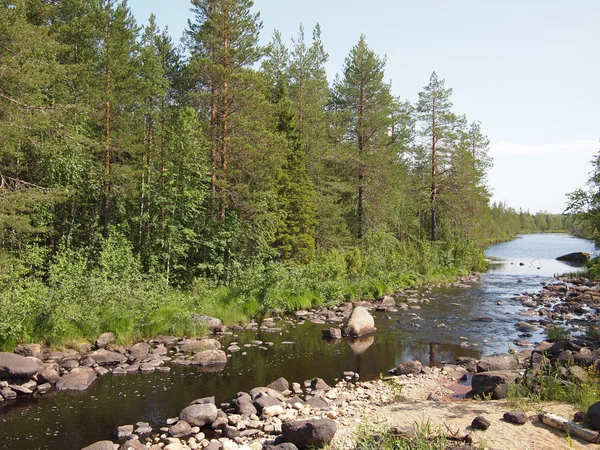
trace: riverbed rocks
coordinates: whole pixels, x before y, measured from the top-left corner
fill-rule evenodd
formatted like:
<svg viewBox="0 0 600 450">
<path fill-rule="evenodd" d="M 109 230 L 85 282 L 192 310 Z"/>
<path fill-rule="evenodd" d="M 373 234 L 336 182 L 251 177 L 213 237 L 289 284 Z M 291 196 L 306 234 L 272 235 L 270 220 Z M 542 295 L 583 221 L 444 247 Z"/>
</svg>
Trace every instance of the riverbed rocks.
<svg viewBox="0 0 600 450">
<path fill-rule="evenodd" d="M 4 352 L 0 352 L 0 379 L 7 378 L 26 378 L 35 375 L 38 371 L 40 367 L 39 363 L 34 359 L 12 353 Z"/>
<path fill-rule="evenodd" d="M 319 448 L 330 443 L 334 437 L 337 427 L 336 421 L 329 419 L 320 419 L 316 420 L 303 420 L 285 423 L 282 426 L 282 435 L 285 440 L 294 444 L 300 449 L 311 447 L 315 447 Z"/>
<path fill-rule="evenodd" d="M 92 359 L 96 364 L 101 365 L 113 365 L 127 362 L 128 358 L 123 354 L 113 351 L 106 350 L 104 349 L 100 349 L 89 354 L 88 357 Z"/>
<path fill-rule="evenodd" d="M 396 368 L 389 370 L 389 373 L 396 375 L 409 375 L 407 374 L 418 375 L 422 371 L 423 367 L 422 363 L 416 359 L 415 361 L 411 361 L 399 364 Z"/>
<path fill-rule="evenodd" d="M 180 420 L 187 422 L 189 425 L 201 427 L 211 423 L 217 418 L 217 409 L 215 405 L 210 403 L 203 404 L 194 404 L 187 407 L 182 410 L 179 415 Z"/>
<path fill-rule="evenodd" d="M 56 384 L 56 389 L 60 391 L 67 390 L 81 391 L 86 389 L 94 382 L 97 377 L 96 373 L 92 368 L 86 367 L 78 367 L 59 379 Z"/>
<path fill-rule="evenodd" d="M 468 395 L 472 397 L 485 397 L 489 396 L 495 400 L 503 398 L 506 398 L 508 383 L 514 382 L 521 374 L 520 371 L 514 370 L 495 370 L 497 371 L 482 372 L 475 374 L 472 379 L 472 390 Z"/>
<path fill-rule="evenodd" d="M 355 337 L 360 336 L 374 332 L 375 330 L 374 318 L 364 306 L 356 306 L 353 310 L 345 325 L 342 329 L 343 336 Z"/>
</svg>

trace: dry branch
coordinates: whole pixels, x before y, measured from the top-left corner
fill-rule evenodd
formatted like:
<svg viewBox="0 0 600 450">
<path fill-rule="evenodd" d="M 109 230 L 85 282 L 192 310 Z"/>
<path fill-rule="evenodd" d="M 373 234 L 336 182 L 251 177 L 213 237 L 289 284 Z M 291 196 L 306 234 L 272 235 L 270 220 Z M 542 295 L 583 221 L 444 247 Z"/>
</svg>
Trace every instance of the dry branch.
<svg viewBox="0 0 600 450">
<path fill-rule="evenodd" d="M 548 426 L 568 433 L 572 436 L 578 437 L 589 442 L 596 443 L 600 442 L 600 433 L 596 431 L 590 430 L 583 427 L 574 422 L 568 420 L 560 416 L 551 413 L 541 412 L 538 417 L 541 422 Z"/>
</svg>

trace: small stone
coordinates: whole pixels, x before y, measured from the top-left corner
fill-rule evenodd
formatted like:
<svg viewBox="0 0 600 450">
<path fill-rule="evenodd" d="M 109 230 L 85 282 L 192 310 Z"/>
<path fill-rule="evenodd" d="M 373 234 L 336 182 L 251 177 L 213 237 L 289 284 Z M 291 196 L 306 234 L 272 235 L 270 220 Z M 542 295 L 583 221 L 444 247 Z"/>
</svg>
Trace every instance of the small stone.
<svg viewBox="0 0 600 450">
<path fill-rule="evenodd" d="M 115 433 L 118 439 L 121 440 L 127 440 L 131 438 L 133 434 L 134 430 L 134 426 L 132 425 L 124 425 L 118 427 L 116 433 Z"/>
<path fill-rule="evenodd" d="M 523 425 L 527 422 L 527 418 L 524 412 L 520 411 L 509 411 L 511 412 L 506 412 L 503 416 L 504 419 L 508 422 L 519 425 Z"/>
<path fill-rule="evenodd" d="M 491 425 L 490 421 L 485 418 L 482 416 L 477 416 L 472 422 L 471 426 L 473 429 L 482 430 L 487 430 L 490 426 Z"/>
</svg>

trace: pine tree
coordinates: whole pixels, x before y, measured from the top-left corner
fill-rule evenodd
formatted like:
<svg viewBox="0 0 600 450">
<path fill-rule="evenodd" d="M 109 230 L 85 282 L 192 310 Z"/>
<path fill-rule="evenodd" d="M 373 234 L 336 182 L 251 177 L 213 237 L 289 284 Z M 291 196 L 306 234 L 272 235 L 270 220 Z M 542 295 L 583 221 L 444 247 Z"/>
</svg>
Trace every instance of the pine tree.
<svg viewBox="0 0 600 450">
<path fill-rule="evenodd" d="M 56 60 L 58 47 L 49 34 L 45 21 L 48 10 L 42 5 L 25 1 L 0 1 L 0 233 L 5 247 L 18 249 L 20 256 L 26 243 L 32 243 L 43 231 L 46 236 L 51 236 L 50 221 L 52 208 L 58 198 L 51 188 L 48 178 L 49 168 L 39 163 L 50 154 L 57 144 L 59 131 L 59 112 L 63 105 L 56 105 L 57 85 L 61 81 L 62 72 Z"/>
<path fill-rule="evenodd" d="M 441 181 L 448 168 L 456 138 L 456 116 L 451 112 L 452 104 L 450 97 L 453 90 L 444 88 L 444 79 L 440 80 L 435 72 L 433 72 L 429 83 L 419 95 L 419 99 L 416 108 L 422 126 L 420 135 L 430 143 L 424 145 L 424 156 L 428 159 L 429 175 L 428 179 L 429 184 L 430 240 L 434 241 L 438 240 L 438 216 L 439 210 L 438 199 L 440 192 Z"/>
<path fill-rule="evenodd" d="M 244 93 L 251 88 L 252 74 L 249 68 L 260 59 L 264 52 L 264 48 L 258 45 L 259 32 L 262 27 L 258 14 L 250 11 L 253 5 L 252 0 L 192 0 L 195 22 L 188 21 L 187 44 L 191 54 L 189 69 L 191 75 L 199 89 L 200 99 L 207 103 L 210 123 L 209 134 L 211 143 L 212 189 L 218 198 L 219 219 L 224 220 L 234 195 L 231 177 L 231 163 L 236 160 L 235 140 L 231 131 L 235 131 L 235 115 L 239 116 L 249 105 L 244 104 Z"/>
<path fill-rule="evenodd" d="M 354 229 L 356 238 L 362 240 L 367 229 L 368 203 L 376 201 L 376 196 L 382 194 L 380 189 L 387 179 L 388 169 L 397 163 L 397 155 L 390 151 L 389 140 L 390 118 L 392 110 L 392 97 L 390 93 L 390 85 L 383 81 L 384 76 L 385 58 L 379 58 L 367 45 L 364 35 L 361 35 L 358 44 L 353 47 L 344 64 L 344 77 L 334 84 L 334 95 L 335 103 L 340 115 L 342 126 L 342 144 L 348 151 L 347 160 L 355 175 L 353 184 L 356 188 Z"/>
</svg>

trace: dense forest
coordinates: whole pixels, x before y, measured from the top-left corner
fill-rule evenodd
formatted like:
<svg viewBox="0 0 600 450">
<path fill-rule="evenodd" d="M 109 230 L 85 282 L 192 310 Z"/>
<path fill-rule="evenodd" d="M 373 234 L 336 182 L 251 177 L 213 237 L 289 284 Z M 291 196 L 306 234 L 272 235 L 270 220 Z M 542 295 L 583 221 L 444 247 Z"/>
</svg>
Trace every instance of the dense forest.
<svg viewBox="0 0 600 450">
<path fill-rule="evenodd" d="M 482 248 L 486 243 L 510 238 L 519 232 L 575 230 L 581 225 L 568 216 L 516 211 L 503 204 L 491 204 L 486 175 L 492 163 L 482 125 L 453 110 L 452 89 L 433 71 L 414 104 L 394 94 L 385 74 L 386 58 L 376 53 L 362 35 L 347 56 L 338 76 L 330 83 L 324 70 L 328 57 L 318 24 L 309 33 L 301 26 L 290 41 L 276 31 L 269 46 L 260 45 L 261 19 L 250 0 L 191 0 L 192 18 L 179 47 L 151 16 L 147 24 L 139 26 L 123 0 L 0 0 L 0 311 L 0 346 L 8 347 L 23 339 L 55 344 L 94 338 L 100 331 L 116 331 L 123 342 L 154 333 L 194 334 L 203 331 L 193 317 L 197 313 L 214 315 L 234 323 L 275 310 L 305 308 L 360 298 L 369 298 L 426 281 L 435 281 L 484 267 Z"/>
</svg>

